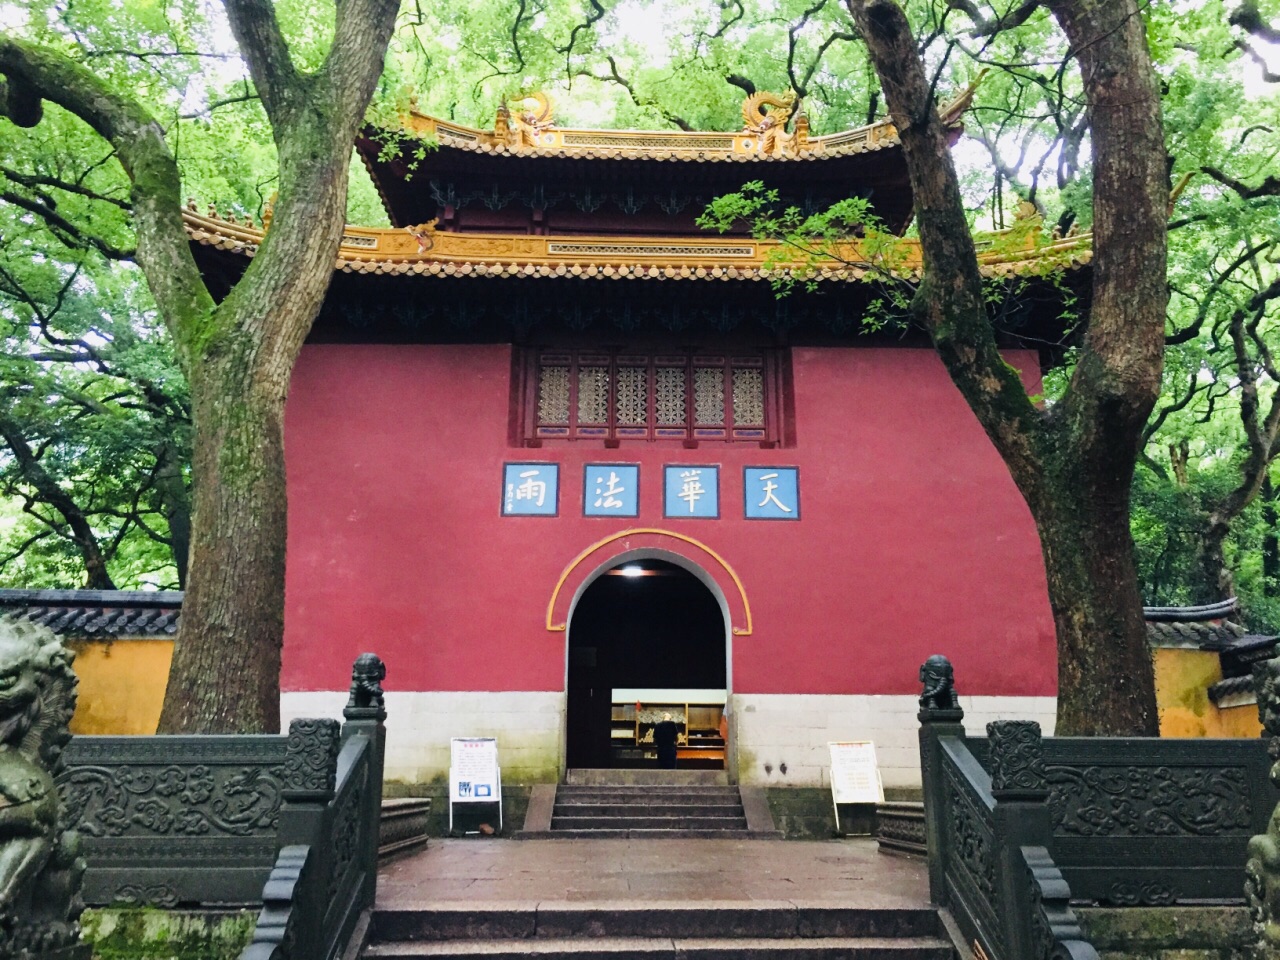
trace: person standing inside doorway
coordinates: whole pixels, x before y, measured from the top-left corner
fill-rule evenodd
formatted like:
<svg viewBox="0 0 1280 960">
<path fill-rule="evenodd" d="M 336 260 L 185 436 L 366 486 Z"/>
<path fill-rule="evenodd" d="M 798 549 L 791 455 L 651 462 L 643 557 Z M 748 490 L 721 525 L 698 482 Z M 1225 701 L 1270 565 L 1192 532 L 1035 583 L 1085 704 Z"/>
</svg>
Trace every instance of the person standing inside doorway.
<svg viewBox="0 0 1280 960">
<path fill-rule="evenodd" d="M 659 767 L 665 769 L 676 769 L 676 747 L 678 735 L 677 725 L 673 720 L 671 713 L 665 711 L 660 722 L 654 726 L 654 742 L 657 749 L 658 763 Z"/>
</svg>

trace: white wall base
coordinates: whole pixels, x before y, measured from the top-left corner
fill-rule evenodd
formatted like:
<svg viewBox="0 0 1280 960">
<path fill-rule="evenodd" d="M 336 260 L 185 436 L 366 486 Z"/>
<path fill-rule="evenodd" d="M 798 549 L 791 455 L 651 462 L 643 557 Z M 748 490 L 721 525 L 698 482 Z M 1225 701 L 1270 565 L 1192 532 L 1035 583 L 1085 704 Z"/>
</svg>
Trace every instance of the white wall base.
<svg viewBox="0 0 1280 960">
<path fill-rule="evenodd" d="M 386 694 L 387 722 L 385 779 L 418 784 L 448 778 L 450 737 L 497 737 L 503 782 L 554 782 L 558 779 L 564 727 L 565 694 L 561 692 L 390 692 Z M 318 692 L 285 692 L 281 698 L 282 725 L 286 730 L 291 719 L 305 717 L 340 717 L 349 695 L 345 692 L 322 691 Z"/>
<path fill-rule="evenodd" d="M 730 723 L 737 744 L 739 782 L 758 786 L 828 787 L 829 741 L 874 740 L 885 786 L 919 786 L 917 698 L 913 696 L 754 694 L 732 695 Z M 498 738 L 499 756 L 505 782 L 554 782 L 559 776 L 563 755 L 565 692 L 445 692 L 388 692 L 386 779 L 420 784 L 447 777 L 450 737 L 492 736 Z M 1046 737 L 1053 732 L 1056 704 L 1054 697 L 1011 697 L 961 696 L 966 728 L 971 735 L 984 735 L 986 723 L 996 719 L 1038 720 Z M 347 692 L 285 692 L 281 699 L 282 725 L 298 717 L 340 717 Z"/>
<path fill-rule="evenodd" d="M 883 782 L 886 787 L 921 785 L 918 739 L 918 698 L 910 695 L 781 695 L 741 694 L 732 696 L 731 727 L 736 725 L 739 780 L 745 784 L 772 786 L 829 786 L 829 741 L 873 740 Z M 968 734 L 984 735 L 987 722 L 998 719 L 1038 720 L 1046 737 L 1053 733 L 1056 705 L 1055 697 L 1014 697 L 960 696 Z"/>
</svg>

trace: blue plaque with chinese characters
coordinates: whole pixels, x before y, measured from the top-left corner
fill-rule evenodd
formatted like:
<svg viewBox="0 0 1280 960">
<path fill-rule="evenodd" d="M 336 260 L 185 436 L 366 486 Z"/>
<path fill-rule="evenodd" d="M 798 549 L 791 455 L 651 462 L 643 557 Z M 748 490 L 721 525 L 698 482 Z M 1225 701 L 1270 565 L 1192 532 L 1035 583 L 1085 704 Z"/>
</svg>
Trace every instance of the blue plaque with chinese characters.
<svg viewBox="0 0 1280 960">
<path fill-rule="evenodd" d="M 583 512 L 585 516 L 603 516 L 636 517 L 638 513 L 639 466 L 634 464 L 589 464 L 585 464 L 584 481 Z"/>
<path fill-rule="evenodd" d="M 703 465 L 665 465 L 664 470 L 664 517 L 674 519 L 714 519 L 719 517 L 718 483 L 719 467 Z"/>
<path fill-rule="evenodd" d="M 502 511 L 503 516 L 556 516 L 558 512 L 558 465 L 547 463 L 505 463 L 504 468 Z"/>
<path fill-rule="evenodd" d="M 800 515 L 798 467 L 745 467 L 744 472 L 744 513 L 746 519 L 785 520 L 798 520 Z"/>
</svg>

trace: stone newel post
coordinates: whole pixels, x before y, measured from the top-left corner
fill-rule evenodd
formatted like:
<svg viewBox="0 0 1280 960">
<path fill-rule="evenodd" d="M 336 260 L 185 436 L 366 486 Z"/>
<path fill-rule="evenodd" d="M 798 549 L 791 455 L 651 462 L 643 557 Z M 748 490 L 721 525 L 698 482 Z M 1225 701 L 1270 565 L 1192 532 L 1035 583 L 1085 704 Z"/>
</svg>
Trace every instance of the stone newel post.
<svg viewBox="0 0 1280 960">
<path fill-rule="evenodd" d="M 923 685 L 918 718 L 920 725 L 919 736 L 925 818 L 926 848 L 929 852 L 930 901 L 939 906 L 947 906 L 945 878 L 945 820 L 948 802 L 943 781 L 940 739 L 947 737 L 964 738 L 963 714 L 954 686 L 954 673 L 950 661 L 942 655 L 933 655 L 920 667 L 920 679 Z"/>
</svg>

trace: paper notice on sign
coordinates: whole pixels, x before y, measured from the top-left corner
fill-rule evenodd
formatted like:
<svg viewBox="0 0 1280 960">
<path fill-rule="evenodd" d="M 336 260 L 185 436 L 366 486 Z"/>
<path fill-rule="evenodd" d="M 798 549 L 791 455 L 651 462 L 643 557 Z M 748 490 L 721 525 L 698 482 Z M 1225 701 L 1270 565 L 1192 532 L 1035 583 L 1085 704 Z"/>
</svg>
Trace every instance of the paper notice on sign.
<svg viewBox="0 0 1280 960">
<path fill-rule="evenodd" d="M 451 743 L 450 800 L 454 803 L 477 802 L 497 802 L 500 798 L 500 785 L 496 738 L 452 738 Z"/>
<path fill-rule="evenodd" d="M 876 803 L 884 801 L 883 789 L 877 763 L 873 741 L 852 741 L 848 742 L 829 742 L 831 760 L 830 775 L 833 800 L 836 804 L 849 803 Z"/>
</svg>

